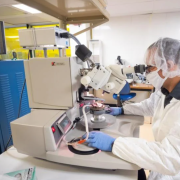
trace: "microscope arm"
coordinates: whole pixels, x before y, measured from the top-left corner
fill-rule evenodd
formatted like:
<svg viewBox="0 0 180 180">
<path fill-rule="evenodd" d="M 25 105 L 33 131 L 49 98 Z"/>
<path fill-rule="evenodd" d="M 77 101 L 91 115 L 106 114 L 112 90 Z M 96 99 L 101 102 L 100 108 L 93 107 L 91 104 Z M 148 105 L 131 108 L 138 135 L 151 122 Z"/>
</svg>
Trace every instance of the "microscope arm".
<svg viewBox="0 0 180 180">
<path fill-rule="evenodd" d="M 139 65 L 132 67 L 123 67 L 120 65 L 111 65 L 107 67 L 101 66 L 97 66 L 95 67 L 84 76 L 81 79 L 81 83 L 86 87 L 90 86 L 94 89 L 96 90 L 101 89 L 107 92 L 111 93 L 120 94 L 118 93 L 122 90 L 126 83 L 126 74 L 133 73 L 141 73 L 145 72 L 145 65 Z"/>
</svg>

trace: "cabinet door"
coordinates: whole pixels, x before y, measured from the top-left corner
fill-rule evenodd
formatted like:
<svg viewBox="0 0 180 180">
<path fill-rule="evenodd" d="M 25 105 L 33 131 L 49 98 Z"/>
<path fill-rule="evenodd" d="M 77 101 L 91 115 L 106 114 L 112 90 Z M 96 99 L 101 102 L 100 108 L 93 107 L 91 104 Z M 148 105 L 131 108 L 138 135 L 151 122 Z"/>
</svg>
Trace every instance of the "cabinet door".
<svg viewBox="0 0 180 180">
<path fill-rule="evenodd" d="M 2 136 L 2 140 L 5 147 L 11 135 L 10 121 L 11 122 L 18 118 L 19 103 L 22 89 L 25 77 L 23 62 L 24 61 L 1 61 L 0 64 L 0 116 L 0 123 Z M 30 112 L 30 111 L 27 94 L 26 85 L 23 92 L 23 93 L 21 105 L 21 110 L 20 117 Z M 0 150 L 4 151 L 4 147 L 2 145 Z M 12 141 L 8 144 L 12 146 Z"/>
<path fill-rule="evenodd" d="M 2 136 L 1 125 L 0 127 L 0 155 L 3 151 L 1 150 L 4 149 L 4 145 Z"/>
<path fill-rule="evenodd" d="M 0 91 L 1 97 L 0 108 L 0 112 L 1 116 L 0 123 L 4 145 L 7 143 L 10 136 L 11 135 L 10 122 L 16 119 L 15 113 L 15 109 L 13 105 L 13 97 L 11 91 L 10 78 L 8 74 L 1 74 L 0 77 Z M 4 151 L 4 146 L 2 150 Z M 12 144 L 12 143 L 13 142 L 9 143 Z"/>
</svg>

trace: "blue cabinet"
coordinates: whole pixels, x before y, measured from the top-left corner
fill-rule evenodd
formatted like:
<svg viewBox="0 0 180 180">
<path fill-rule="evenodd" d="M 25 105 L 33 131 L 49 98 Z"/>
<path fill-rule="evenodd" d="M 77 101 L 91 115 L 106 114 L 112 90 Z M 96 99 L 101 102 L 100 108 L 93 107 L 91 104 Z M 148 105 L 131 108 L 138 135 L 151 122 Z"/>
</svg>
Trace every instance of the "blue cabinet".
<svg viewBox="0 0 180 180">
<path fill-rule="evenodd" d="M 17 119 L 19 106 L 21 92 L 25 78 L 23 60 L 19 60 L 17 61 L 0 61 L 0 151 L 3 152 L 11 134 L 10 123 L 12 121 L 16 119 Z M 25 115 L 30 112 L 29 104 L 28 102 L 27 89 L 25 85 L 25 87 L 23 93 L 21 105 L 21 110 L 20 117 Z M 12 141 L 11 143 L 8 145 L 12 145 Z"/>
</svg>

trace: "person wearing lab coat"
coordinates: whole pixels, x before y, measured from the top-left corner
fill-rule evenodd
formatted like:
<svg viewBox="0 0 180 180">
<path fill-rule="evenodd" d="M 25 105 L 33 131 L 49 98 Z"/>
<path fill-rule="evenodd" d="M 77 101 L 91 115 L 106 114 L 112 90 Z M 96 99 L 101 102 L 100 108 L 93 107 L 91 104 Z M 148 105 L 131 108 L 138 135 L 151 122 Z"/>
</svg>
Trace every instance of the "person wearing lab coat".
<svg viewBox="0 0 180 180">
<path fill-rule="evenodd" d="M 125 137 L 119 137 L 116 139 L 108 135 L 101 132 L 91 132 L 87 141 L 88 145 L 92 147 L 98 148 L 105 151 L 112 151 L 113 154 L 124 160 L 135 164 L 140 167 L 151 171 L 148 180 L 180 180 L 180 41 L 169 38 L 161 38 L 150 46 L 147 50 L 145 58 L 145 61 L 147 65 L 146 76 L 149 82 L 155 87 L 156 91 L 147 99 L 139 103 L 129 104 L 126 105 L 121 108 L 111 108 L 111 114 L 113 115 L 128 114 L 144 116 L 152 116 L 153 118 L 152 128 L 155 141 L 151 142 L 139 138 Z"/>
</svg>

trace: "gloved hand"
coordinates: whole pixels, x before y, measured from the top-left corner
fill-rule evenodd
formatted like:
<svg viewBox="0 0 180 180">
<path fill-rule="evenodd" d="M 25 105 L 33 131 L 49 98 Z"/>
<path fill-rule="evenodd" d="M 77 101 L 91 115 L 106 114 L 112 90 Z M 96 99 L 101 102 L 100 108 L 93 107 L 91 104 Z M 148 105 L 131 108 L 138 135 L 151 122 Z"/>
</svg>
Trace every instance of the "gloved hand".
<svg viewBox="0 0 180 180">
<path fill-rule="evenodd" d="M 112 112 L 108 113 L 109 114 L 115 116 L 121 115 L 123 111 L 121 107 L 110 107 L 110 111 Z"/>
<path fill-rule="evenodd" d="M 102 151 L 106 151 L 111 152 L 112 150 L 112 146 L 115 140 L 116 139 L 104 133 L 100 132 L 92 131 L 94 132 L 90 132 L 89 135 L 88 140 L 87 138 L 86 143 L 88 143 L 88 146 L 96 148 L 102 150 Z M 86 135 L 84 135 L 83 138 L 84 140 L 86 137 Z"/>
</svg>

